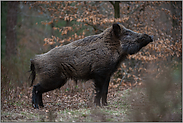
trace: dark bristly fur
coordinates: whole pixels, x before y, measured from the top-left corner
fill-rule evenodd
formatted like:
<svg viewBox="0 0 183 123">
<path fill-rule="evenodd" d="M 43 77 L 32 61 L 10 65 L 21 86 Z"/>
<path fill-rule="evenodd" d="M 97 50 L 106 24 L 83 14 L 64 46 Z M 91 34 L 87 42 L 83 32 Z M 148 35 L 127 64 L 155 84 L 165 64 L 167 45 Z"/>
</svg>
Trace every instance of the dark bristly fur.
<svg viewBox="0 0 183 123">
<path fill-rule="evenodd" d="M 83 39 L 78 40 L 66 45 L 54 48 L 48 52 L 40 55 L 36 55 L 34 59 L 31 60 L 31 66 L 32 86 L 36 75 L 39 77 L 39 83 L 33 87 L 32 96 L 32 103 L 34 108 L 39 108 L 39 106 L 43 106 L 42 97 L 42 93 L 56 89 L 62 87 L 66 83 L 68 79 L 72 79 L 76 81 L 81 79 L 86 80 L 92 79 L 94 82 L 96 93 L 94 102 L 96 105 L 100 105 L 100 100 L 102 97 L 102 104 L 107 106 L 107 99 L 108 87 L 111 75 L 115 72 L 122 61 L 129 54 L 133 54 L 139 51 L 143 47 L 147 45 L 148 43 L 152 42 L 152 38 L 146 34 L 137 33 L 125 28 L 122 24 L 114 24 L 103 32 L 97 35 L 89 36 Z"/>
</svg>

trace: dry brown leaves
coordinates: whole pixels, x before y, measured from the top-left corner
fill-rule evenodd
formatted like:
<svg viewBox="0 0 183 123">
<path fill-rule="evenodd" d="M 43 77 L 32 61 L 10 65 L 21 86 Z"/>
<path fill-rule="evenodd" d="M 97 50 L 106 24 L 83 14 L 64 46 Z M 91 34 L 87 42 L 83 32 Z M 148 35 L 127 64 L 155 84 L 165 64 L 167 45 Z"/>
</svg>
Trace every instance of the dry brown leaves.
<svg viewBox="0 0 183 123">
<path fill-rule="evenodd" d="M 94 106 L 93 102 L 95 93 L 93 87 L 93 83 L 92 81 L 88 81 L 84 83 L 79 81 L 77 86 L 72 80 L 69 80 L 64 86 L 59 89 L 54 90 L 43 94 L 43 100 L 44 108 L 40 108 L 39 110 L 33 108 L 32 105 L 32 98 L 31 100 L 32 92 L 32 87 L 29 87 L 26 83 L 21 87 L 16 87 L 12 89 L 9 89 L 6 93 L 2 91 L 1 105 L 1 109 L 2 113 L 1 117 L 1 121 L 37 121 L 37 115 L 45 115 L 46 118 L 49 118 L 48 115 L 50 111 L 58 111 L 56 112 L 62 111 L 67 109 L 71 109 L 90 108 Z M 111 101 L 115 98 L 115 93 L 117 89 L 117 86 L 112 83 L 110 83 L 109 88 L 108 100 Z M 123 90 L 128 87 L 130 87 L 130 85 L 124 85 L 124 87 L 120 86 L 119 90 Z"/>
</svg>

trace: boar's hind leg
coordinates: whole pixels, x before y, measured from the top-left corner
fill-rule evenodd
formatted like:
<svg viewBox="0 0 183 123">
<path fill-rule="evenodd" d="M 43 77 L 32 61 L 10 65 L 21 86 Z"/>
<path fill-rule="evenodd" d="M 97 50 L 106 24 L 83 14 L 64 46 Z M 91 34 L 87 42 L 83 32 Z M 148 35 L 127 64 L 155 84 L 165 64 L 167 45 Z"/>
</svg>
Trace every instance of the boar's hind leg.
<svg viewBox="0 0 183 123">
<path fill-rule="evenodd" d="M 32 96 L 32 103 L 33 107 L 39 109 L 39 105 L 40 107 L 44 107 L 42 99 L 42 93 L 50 91 L 51 90 L 45 89 L 43 87 L 42 88 L 40 84 L 38 84 L 33 87 Z"/>
<path fill-rule="evenodd" d="M 32 96 L 32 104 L 34 108 L 38 108 L 40 107 L 38 106 L 44 107 L 42 100 L 42 94 L 44 89 L 42 88 L 41 88 L 40 84 L 38 84 L 33 87 Z M 39 106 L 38 105 L 39 103 Z"/>
<path fill-rule="evenodd" d="M 42 100 L 42 94 L 40 94 L 39 97 L 39 106 L 44 107 Z"/>
<path fill-rule="evenodd" d="M 41 86 L 43 85 L 38 84 L 33 87 L 32 96 L 32 103 L 33 107 L 38 109 L 40 107 L 38 106 L 44 107 L 42 100 L 42 93 L 47 92 L 53 90 L 57 88 L 59 88 L 65 84 L 66 82 L 66 80 L 61 78 L 62 77 L 55 77 L 55 78 L 44 80 L 45 83 L 50 83 L 50 81 L 52 82 L 51 85 L 48 85 L 47 89 L 43 87 Z"/>
</svg>

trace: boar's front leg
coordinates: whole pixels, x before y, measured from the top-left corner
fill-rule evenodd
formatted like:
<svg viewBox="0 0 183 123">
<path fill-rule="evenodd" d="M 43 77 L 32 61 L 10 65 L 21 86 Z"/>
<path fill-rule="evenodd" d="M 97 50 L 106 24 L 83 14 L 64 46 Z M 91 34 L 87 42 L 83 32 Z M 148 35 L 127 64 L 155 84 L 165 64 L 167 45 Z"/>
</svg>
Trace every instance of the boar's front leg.
<svg viewBox="0 0 183 123">
<path fill-rule="evenodd" d="M 108 88 L 110 80 L 110 77 L 106 78 L 106 79 L 103 86 L 102 91 L 102 104 L 105 106 L 109 105 L 107 104 L 107 100 Z"/>
<path fill-rule="evenodd" d="M 95 95 L 94 103 L 97 105 L 95 106 L 100 106 L 101 93 L 102 87 L 102 86 L 97 85 L 99 86 L 95 87 L 96 93 L 96 97 Z"/>
<path fill-rule="evenodd" d="M 110 79 L 110 77 L 104 78 L 106 77 L 99 76 L 95 78 L 95 86 L 96 94 L 94 102 L 97 106 L 100 106 L 100 100 L 102 96 L 102 103 L 105 107 L 107 104 L 107 99 L 108 87 Z"/>
<path fill-rule="evenodd" d="M 96 76 L 95 77 L 94 82 L 96 94 L 95 96 L 94 103 L 97 105 L 95 106 L 100 106 L 100 102 L 102 89 L 102 86 L 104 79 L 100 78 L 102 77 Z"/>
</svg>

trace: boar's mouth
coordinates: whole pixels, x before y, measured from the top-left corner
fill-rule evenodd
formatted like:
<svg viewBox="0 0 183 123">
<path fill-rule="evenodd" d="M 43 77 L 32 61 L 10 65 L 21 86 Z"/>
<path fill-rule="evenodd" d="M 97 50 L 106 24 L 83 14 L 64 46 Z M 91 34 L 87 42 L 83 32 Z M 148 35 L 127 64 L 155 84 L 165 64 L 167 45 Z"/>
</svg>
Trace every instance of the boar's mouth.
<svg viewBox="0 0 183 123">
<path fill-rule="evenodd" d="M 146 34 L 143 34 L 141 37 L 136 40 L 132 42 L 128 42 L 127 44 L 123 44 L 122 47 L 123 49 L 126 53 L 131 55 L 137 53 L 140 49 L 148 44 L 153 41 L 153 37 Z"/>
</svg>

